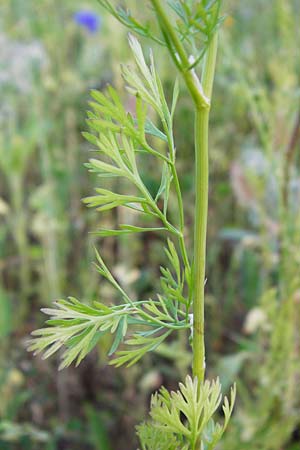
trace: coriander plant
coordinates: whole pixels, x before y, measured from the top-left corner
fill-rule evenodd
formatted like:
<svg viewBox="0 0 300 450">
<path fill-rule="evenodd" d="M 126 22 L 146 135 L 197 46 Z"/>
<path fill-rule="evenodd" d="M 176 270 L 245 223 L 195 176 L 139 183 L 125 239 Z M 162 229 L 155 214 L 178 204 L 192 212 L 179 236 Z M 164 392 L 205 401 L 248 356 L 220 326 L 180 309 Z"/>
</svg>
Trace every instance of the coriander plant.
<svg viewBox="0 0 300 450">
<path fill-rule="evenodd" d="M 193 356 L 193 377 L 187 375 L 185 382 L 180 384 L 177 392 L 170 393 L 163 388 L 153 396 L 151 404 L 151 420 L 139 426 L 138 431 L 142 449 L 155 450 L 189 449 L 194 450 L 213 449 L 222 436 L 232 413 L 235 397 L 235 386 L 231 389 L 230 403 L 225 396 L 223 408 L 225 418 L 222 426 L 212 419 L 220 405 L 222 398 L 220 381 L 205 381 L 204 305 L 206 238 L 208 199 L 208 138 L 209 118 L 216 60 L 220 19 L 220 0 L 185 1 L 179 0 L 150 0 L 149 5 L 156 18 L 154 23 L 142 24 L 126 10 L 115 6 L 108 0 L 99 0 L 100 4 L 133 33 L 146 37 L 161 46 L 160 52 L 170 55 L 189 92 L 195 115 L 195 206 L 194 247 L 192 257 L 186 246 L 183 202 L 176 164 L 176 148 L 173 129 L 179 90 L 179 80 L 175 79 L 171 104 L 167 102 L 162 82 L 157 72 L 152 51 L 147 62 L 140 43 L 133 34 L 129 34 L 129 42 L 135 62 L 135 68 L 123 66 L 122 71 L 129 94 L 135 97 L 135 115 L 127 112 L 116 90 L 110 86 L 106 92 L 92 91 L 91 109 L 88 113 L 88 123 L 92 132 L 84 133 L 85 138 L 97 148 L 99 158 L 91 158 L 86 167 L 103 179 L 102 186 L 95 189 L 95 194 L 84 200 L 87 205 L 103 212 L 120 206 L 139 214 L 140 226 L 122 224 L 116 229 L 102 229 L 97 232 L 102 237 L 128 234 L 156 232 L 166 237 L 165 253 L 168 265 L 161 267 L 160 292 L 153 298 L 133 301 L 115 278 L 97 251 L 97 270 L 118 291 L 120 303 L 111 305 L 99 301 L 87 306 L 73 297 L 55 302 L 54 307 L 43 309 L 44 313 L 50 316 L 46 327 L 33 332 L 30 349 L 47 357 L 62 349 L 60 369 L 74 362 L 78 365 L 105 333 L 113 333 L 114 339 L 109 354 L 114 356 L 109 363 L 118 367 L 124 364 L 130 366 L 138 362 L 146 353 L 154 350 L 173 333 L 190 331 Z M 156 161 L 161 173 L 161 183 L 156 195 L 151 194 L 139 170 L 139 163 L 148 158 Z M 105 178 L 122 177 L 128 192 L 121 193 L 105 188 Z M 170 191 L 176 194 L 178 218 L 173 217 L 169 210 Z M 165 145 L 156 145 L 159 139 Z"/>
</svg>

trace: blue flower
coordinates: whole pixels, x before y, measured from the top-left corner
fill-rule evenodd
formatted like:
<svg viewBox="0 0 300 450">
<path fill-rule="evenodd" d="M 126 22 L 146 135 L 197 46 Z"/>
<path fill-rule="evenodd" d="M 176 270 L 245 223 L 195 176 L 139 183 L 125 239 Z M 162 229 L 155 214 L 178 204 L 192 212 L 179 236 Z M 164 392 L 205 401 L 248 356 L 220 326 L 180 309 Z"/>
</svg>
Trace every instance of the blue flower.
<svg viewBox="0 0 300 450">
<path fill-rule="evenodd" d="M 101 21 L 100 16 L 93 12 L 88 10 L 80 10 L 74 14 L 74 21 L 79 25 L 87 29 L 89 33 L 93 33 L 97 32 L 101 24 Z"/>
</svg>

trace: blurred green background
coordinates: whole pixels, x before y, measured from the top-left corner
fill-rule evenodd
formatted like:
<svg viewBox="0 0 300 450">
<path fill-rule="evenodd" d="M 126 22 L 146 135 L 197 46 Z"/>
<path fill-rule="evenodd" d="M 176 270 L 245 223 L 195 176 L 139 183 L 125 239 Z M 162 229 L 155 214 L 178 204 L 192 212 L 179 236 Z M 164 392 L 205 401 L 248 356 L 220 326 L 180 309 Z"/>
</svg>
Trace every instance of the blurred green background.
<svg viewBox="0 0 300 450">
<path fill-rule="evenodd" d="M 112 342 L 104 342 L 77 367 L 58 372 L 55 358 L 45 361 L 26 352 L 26 345 L 30 332 L 42 324 L 41 308 L 56 299 L 70 295 L 88 301 L 99 298 L 113 299 L 114 294 L 93 268 L 94 244 L 104 254 L 115 275 L 134 296 L 149 294 L 156 289 L 162 246 L 159 235 L 151 234 L 137 238 L 97 239 L 90 233 L 101 225 L 114 229 L 116 223 L 124 223 L 122 208 L 99 215 L 82 204 L 81 199 L 92 192 L 96 182 L 84 167 L 91 149 L 80 133 L 86 129 L 85 116 L 91 88 L 104 89 L 107 83 L 113 84 L 122 94 L 128 109 L 132 106 L 123 88 L 119 65 L 130 61 L 125 29 L 102 11 L 95 0 L 1 0 L 0 7 L 0 431 L 0 450 L 123 450 L 138 448 L 133 429 L 147 411 L 151 393 L 163 383 L 173 389 L 188 369 L 191 357 L 182 342 L 173 339 L 132 369 L 117 369 L 107 366 L 106 351 Z M 224 4 L 225 18 L 222 28 L 211 127 L 211 176 L 209 209 L 206 326 L 208 376 L 220 375 L 225 390 L 237 379 L 238 399 L 232 422 L 220 448 L 224 450 L 295 450 L 300 448 L 300 363 L 300 65 L 299 42 L 300 0 L 251 1 L 227 0 Z M 175 128 L 179 172 L 184 195 L 188 247 L 192 246 L 193 204 L 193 119 L 188 95 L 182 86 Z M 167 93 L 172 89 L 174 68 L 162 49 L 153 48 Z M 127 4 L 145 20 L 151 20 L 152 14 L 144 1 L 127 0 Z M 143 175 L 150 189 L 156 189 L 159 181 L 153 168 L 143 167 Z M 84 11 L 94 13 L 94 26 L 81 23 L 79 14 Z"/>
</svg>

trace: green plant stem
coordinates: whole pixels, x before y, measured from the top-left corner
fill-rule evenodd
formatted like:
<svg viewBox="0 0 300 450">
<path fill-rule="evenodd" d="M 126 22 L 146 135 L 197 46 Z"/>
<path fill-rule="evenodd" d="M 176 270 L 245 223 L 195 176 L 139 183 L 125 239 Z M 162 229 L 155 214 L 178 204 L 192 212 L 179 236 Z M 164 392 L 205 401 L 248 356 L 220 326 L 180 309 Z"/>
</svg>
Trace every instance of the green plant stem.
<svg viewBox="0 0 300 450">
<path fill-rule="evenodd" d="M 197 376 L 199 383 L 204 380 L 205 372 L 205 353 L 204 330 L 204 298 L 205 276 L 206 252 L 206 244 L 208 205 L 209 166 L 208 149 L 209 108 L 196 108 L 195 119 L 195 190 L 196 194 L 195 211 L 194 254 L 194 292 L 193 309 L 194 313 L 193 332 L 193 375 Z M 217 32 L 211 42 L 208 49 L 204 64 L 202 79 L 203 90 L 206 96 L 210 99 L 212 94 L 218 42 Z"/>
<path fill-rule="evenodd" d="M 168 134 L 169 148 L 172 149 L 172 162 L 170 166 L 174 182 L 177 199 L 179 214 L 180 229 L 181 235 L 178 237 L 180 249 L 185 267 L 187 267 L 190 271 L 190 265 L 184 239 L 184 213 L 182 197 L 180 185 L 175 165 L 175 149 L 173 139 L 174 138 Z"/>
<path fill-rule="evenodd" d="M 195 215 L 194 244 L 194 289 L 193 312 L 194 316 L 193 327 L 193 370 L 194 376 L 197 376 L 199 381 L 204 380 L 205 364 L 204 322 L 204 294 L 205 274 L 206 252 L 207 217 L 208 205 L 208 184 L 209 180 L 208 147 L 208 136 L 209 110 L 197 110 L 195 116 L 195 190 L 196 194 Z"/>
<path fill-rule="evenodd" d="M 190 264 L 185 244 L 184 237 L 184 212 L 183 203 L 180 185 L 177 172 L 175 165 L 176 157 L 176 153 L 173 135 L 170 131 L 173 127 L 173 120 L 169 123 L 167 123 L 163 116 L 161 119 L 163 125 L 164 131 L 167 137 L 169 150 L 170 150 L 170 160 L 169 164 L 174 182 L 175 189 L 177 200 L 179 212 L 179 228 L 181 233 L 178 237 L 179 244 L 184 265 L 190 270 Z"/>
<path fill-rule="evenodd" d="M 190 70 L 190 63 L 184 47 L 174 27 L 170 21 L 167 13 L 161 3 L 161 0 L 151 0 L 152 5 L 156 13 L 159 25 L 164 36 L 170 53 L 182 75 L 195 104 L 199 108 L 203 107 L 204 108 L 209 107 L 208 101 L 199 88 L 200 87 L 192 70 Z"/>
<path fill-rule="evenodd" d="M 177 57 L 177 64 L 195 105 L 195 165 L 196 187 L 194 247 L 194 286 L 193 307 L 194 311 L 193 328 L 193 375 L 197 377 L 200 384 L 204 379 L 205 371 L 204 315 L 204 296 L 205 274 L 207 218 L 208 212 L 208 183 L 209 175 L 208 152 L 208 134 L 210 103 L 214 78 L 218 41 L 217 31 L 214 35 L 208 47 L 204 63 L 201 84 L 196 75 L 190 68 L 189 59 L 183 46 L 160 0 L 150 0 L 157 16 L 159 25 L 165 38 L 174 61 Z M 173 54 L 177 51 L 177 56 Z"/>
</svg>

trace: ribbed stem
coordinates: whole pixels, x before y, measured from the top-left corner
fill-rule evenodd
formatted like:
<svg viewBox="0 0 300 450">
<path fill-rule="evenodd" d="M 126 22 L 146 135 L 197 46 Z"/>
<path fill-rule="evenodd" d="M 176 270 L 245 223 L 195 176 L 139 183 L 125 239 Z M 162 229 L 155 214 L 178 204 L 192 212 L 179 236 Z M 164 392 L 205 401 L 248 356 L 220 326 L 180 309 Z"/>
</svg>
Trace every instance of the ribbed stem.
<svg viewBox="0 0 300 450">
<path fill-rule="evenodd" d="M 207 223 L 208 209 L 209 167 L 208 149 L 209 108 L 197 108 L 195 115 L 195 191 L 196 195 L 195 208 L 194 251 L 194 271 L 193 328 L 193 375 L 197 376 L 199 383 L 204 380 L 205 372 L 205 353 L 204 330 L 204 306 L 205 302 L 204 293 L 205 282 L 206 248 Z M 205 95 L 210 99 L 211 98 L 215 69 L 218 40 L 217 34 L 215 34 L 208 49 L 203 69 L 202 84 Z"/>
<path fill-rule="evenodd" d="M 204 319 L 204 295 L 205 273 L 206 251 L 207 218 L 208 204 L 208 189 L 209 175 L 208 152 L 208 134 L 209 110 L 196 111 L 195 120 L 195 190 L 196 194 L 195 215 L 194 242 L 194 289 L 193 312 L 194 316 L 193 331 L 193 374 L 198 377 L 199 382 L 204 379 L 205 367 Z"/>
<path fill-rule="evenodd" d="M 156 13 L 159 25 L 165 38 L 170 52 L 178 67 L 193 100 L 195 108 L 195 189 L 196 193 L 195 214 L 194 249 L 194 268 L 193 277 L 194 281 L 193 304 L 194 315 L 193 324 L 193 375 L 197 376 L 199 384 L 204 380 L 205 370 L 204 316 L 204 296 L 207 222 L 208 206 L 208 183 L 209 175 L 208 152 L 208 134 L 210 103 L 214 78 L 218 41 L 217 31 L 213 37 L 207 50 L 202 73 L 201 84 L 196 75 L 189 67 L 189 60 L 184 47 L 162 4 L 161 0 L 150 0 Z"/>
</svg>

